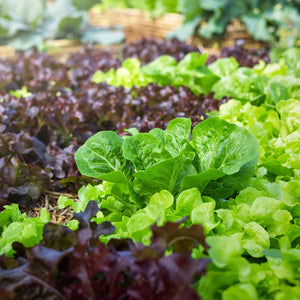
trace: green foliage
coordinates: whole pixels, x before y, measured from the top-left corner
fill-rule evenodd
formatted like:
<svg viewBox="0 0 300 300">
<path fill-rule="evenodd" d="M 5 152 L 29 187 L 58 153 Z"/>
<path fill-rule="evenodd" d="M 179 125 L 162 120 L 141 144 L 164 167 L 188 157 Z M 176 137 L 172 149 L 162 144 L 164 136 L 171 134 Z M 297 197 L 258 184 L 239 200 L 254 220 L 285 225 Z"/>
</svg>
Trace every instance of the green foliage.
<svg viewBox="0 0 300 300">
<path fill-rule="evenodd" d="M 29 97 L 33 94 L 32 93 L 28 91 L 26 86 L 23 86 L 22 89 L 11 91 L 10 90 L 9 94 L 17 98 L 24 98 Z"/>
<path fill-rule="evenodd" d="M 232 19 L 240 19 L 246 26 L 247 31 L 257 40 L 272 42 L 279 42 L 281 46 L 290 47 L 296 45 L 300 38 L 300 23 L 299 4 L 289 1 L 284 1 L 280 0 L 274 1 L 263 1 L 219 0 L 210 1 L 188 0 L 179 0 L 180 10 L 183 14 L 185 18 L 182 28 L 176 29 L 173 33 L 168 36 L 172 37 L 176 37 L 182 40 L 186 39 L 186 35 L 181 33 L 184 27 L 185 32 L 192 33 L 196 31 L 203 37 L 209 39 L 213 37 L 223 35 L 226 31 L 227 26 Z M 203 24 L 200 26 L 200 20 Z"/>
<path fill-rule="evenodd" d="M 207 240 L 211 247 L 209 251 L 214 263 L 207 275 L 200 280 L 198 290 L 204 299 L 227 299 L 238 297 L 243 294 L 243 298 L 256 299 L 285 299 L 288 295 L 293 299 L 297 299 L 299 291 L 299 277 L 296 272 L 300 262 L 299 243 L 300 229 L 298 220 L 299 216 L 300 161 L 299 142 L 299 134 L 300 126 L 299 119 L 300 105 L 298 87 L 298 61 L 299 53 L 298 49 L 290 49 L 280 56 L 284 61 L 268 66 L 257 67 L 252 74 L 255 78 L 251 84 L 260 80 L 262 75 L 266 76 L 265 87 L 259 91 L 279 88 L 272 81 L 284 82 L 287 90 L 284 94 L 274 92 L 265 96 L 266 101 L 259 106 L 250 103 L 250 97 L 245 104 L 246 97 L 238 100 L 231 100 L 220 107 L 219 116 L 226 120 L 245 127 L 255 135 L 260 142 L 259 160 L 256 170 L 256 178 L 249 187 L 241 191 L 237 197 L 232 202 L 221 209 L 215 211 L 221 220 L 215 229 L 219 233 L 234 236 L 240 240 L 240 245 L 252 257 L 266 257 L 266 263 L 250 263 L 237 255 L 227 257 L 224 252 L 226 248 L 225 241 L 219 241 L 220 235 L 213 236 L 213 241 Z M 248 85 L 240 85 L 241 89 L 247 91 Z M 218 242 L 222 243 L 222 255 L 219 249 Z M 226 251 L 233 251 L 232 242 Z M 229 86 L 224 82 L 219 88 Z M 242 93 L 236 91 L 237 96 Z M 218 282 L 217 286 L 211 283 Z M 231 258 L 226 262 L 226 257 Z"/>
<path fill-rule="evenodd" d="M 258 139 L 260 143 L 260 153 L 258 175 L 262 174 L 270 178 L 281 180 L 284 186 L 288 184 L 292 191 L 296 189 L 292 182 L 284 183 L 285 178 L 293 178 L 297 173 L 300 167 L 299 160 L 299 136 L 300 124 L 299 120 L 300 104 L 299 100 L 290 99 L 292 100 L 282 100 L 276 104 L 276 109 L 270 109 L 266 106 L 257 107 L 248 103 L 243 105 L 240 101 L 234 100 L 230 100 L 227 104 L 220 106 L 220 117 L 227 120 L 243 126 L 250 130 Z M 287 204 L 295 201 L 288 196 L 285 200 Z M 287 188 L 283 189 L 287 192 Z"/>
<path fill-rule="evenodd" d="M 299 275 L 300 199 L 300 147 L 299 54 L 299 49 L 290 49 L 281 54 L 279 62 L 268 65 L 262 63 L 253 69 L 240 68 L 234 59 L 222 59 L 209 66 L 209 70 L 221 79 L 212 86 L 218 97 L 229 96 L 236 98 L 221 106 L 217 118 L 211 118 L 194 127 L 191 143 L 188 122 L 185 118 L 173 120 L 165 131 L 156 129 L 147 134 L 140 134 L 134 131 L 134 136 L 125 139 L 121 147 L 126 159 L 131 162 L 133 172 L 129 177 L 127 186 L 133 186 L 134 198 L 140 200 L 128 206 L 129 187 L 116 188 L 116 183 L 109 184 L 111 189 L 98 198 L 101 214 L 95 220 L 99 223 L 105 220 L 111 221 L 116 228 L 115 234 L 104 239 L 131 237 L 135 240 L 149 245 L 151 234 L 149 226 L 155 222 L 162 224 L 169 221 L 177 221 L 186 215 L 191 217 L 185 221 L 185 225 L 201 224 L 207 236 L 207 243 L 211 246 L 207 254 L 212 261 L 206 273 L 197 284 L 198 293 L 204 300 L 219 299 L 285 299 L 287 295 L 293 299 L 298 297 L 300 281 Z M 160 73 L 172 75 L 172 69 L 177 64 L 166 56 L 148 68 L 156 76 L 156 80 L 164 84 L 167 76 L 160 76 Z M 201 68 L 200 57 L 191 55 L 182 64 L 183 69 L 194 69 Z M 194 257 L 198 258 L 204 255 L 201 247 L 194 250 Z M 109 183 L 102 183 L 102 188 Z"/>
<path fill-rule="evenodd" d="M 258 144 L 252 135 L 244 129 L 215 118 L 211 118 L 197 125 L 193 131 L 193 141 L 190 143 L 190 132 L 191 124 L 189 119 L 180 118 L 171 121 L 165 131 L 156 129 L 146 133 L 137 133 L 133 136 L 123 139 L 111 132 L 100 132 L 88 140 L 77 152 L 75 158 L 81 173 L 85 175 L 108 181 L 96 187 L 83 187 L 79 192 L 79 203 L 61 196 L 59 200 L 60 209 L 69 205 L 77 211 L 82 211 L 85 207 L 88 199 L 98 200 L 100 211 L 95 219 L 99 223 L 108 220 L 116 227 L 116 232 L 103 240 L 129 237 L 147 244 L 151 236 L 150 225 L 155 222 L 162 224 L 168 221 L 177 221 L 187 215 L 191 215 L 191 219 L 187 223 L 203 224 L 205 231 L 208 233 L 218 226 L 219 222 L 215 220 L 215 214 L 216 200 L 229 196 L 246 185 L 254 171 L 253 167 L 246 170 L 247 175 L 242 185 L 238 176 L 232 178 L 232 174 L 238 174 L 245 165 L 251 165 L 257 161 L 258 153 Z M 207 156 L 206 149 L 215 149 L 211 156 Z M 219 185 L 213 196 L 211 192 L 215 185 Z M 223 137 L 223 132 L 227 132 L 225 144 Z M 213 198 L 201 195 L 205 195 L 208 191 Z M 223 181 L 228 183 L 222 187 Z"/>
<path fill-rule="evenodd" d="M 125 38 L 123 32 L 118 29 L 113 31 L 109 29 L 91 27 L 88 23 L 88 10 L 100 1 L 96 0 L 83 1 L 73 0 L 57 0 L 52 4 L 46 5 L 46 0 L 35 0 L 30 2 L 30 7 L 27 0 L 18 1 L 12 0 L 13 1 L 0 0 L 0 21 L 1 43 L 10 45 L 18 50 L 25 50 L 35 46 L 40 46 L 47 39 L 77 39 L 86 42 L 93 42 L 107 45 L 120 42 Z"/>
</svg>

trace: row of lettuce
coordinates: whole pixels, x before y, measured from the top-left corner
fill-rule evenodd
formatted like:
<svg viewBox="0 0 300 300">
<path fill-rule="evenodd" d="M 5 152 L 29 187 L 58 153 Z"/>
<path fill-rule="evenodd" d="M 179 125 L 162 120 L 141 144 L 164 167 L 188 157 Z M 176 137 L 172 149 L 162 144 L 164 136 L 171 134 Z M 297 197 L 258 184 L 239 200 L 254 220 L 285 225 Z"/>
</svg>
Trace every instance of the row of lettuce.
<svg viewBox="0 0 300 300">
<path fill-rule="evenodd" d="M 106 243 L 112 239 L 130 238 L 149 246 L 152 234 L 150 227 L 156 222 L 159 227 L 168 222 L 176 222 L 187 216 L 183 223 L 189 227 L 198 223 L 203 226 L 209 248 L 207 255 L 202 244 L 192 250 L 192 258 L 197 259 L 210 258 L 211 262 L 207 267 L 206 274 L 193 284 L 202 299 L 287 299 L 298 299 L 300 291 L 300 121 L 300 49 L 288 49 L 279 61 L 266 65 L 262 63 L 251 69 L 239 66 L 233 58 L 218 60 L 210 66 L 205 65 L 206 54 L 188 54 L 180 63 L 165 55 L 143 67 L 134 59 L 127 60 L 120 69 L 96 73 L 92 79 L 96 82 L 108 81 L 112 85 L 130 87 L 134 85 L 144 85 L 153 82 L 164 86 L 170 84 L 178 87 L 185 84 L 196 94 L 214 92 L 217 98 L 233 97 L 209 118 L 195 126 L 191 133 L 191 121 L 185 117 L 172 120 L 165 130 L 154 129 L 147 133 L 139 133 L 134 127 L 127 131 L 132 135 L 120 137 L 113 131 L 102 131 L 90 138 L 77 152 L 75 156 L 78 168 L 83 175 L 102 180 L 102 184 L 83 186 L 78 192 L 78 201 L 61 196 L 58 202 L 59 208 L 71 206 L 75 213 L 83 212 L 90 200 L 97 200 L 100 210 L 93 219 L 98 225 L 108 220 L 115 228 L 115 232 L 101 237 L 101 241 Z M 12 242 L 18 241 L 31 248 L 42 239 L 43 225 L 49 221 L 49 214 L 43 209 L 39 218 L 27 218 L 25 214 L 21 214 L 17 205 L 11 204 L 0 215 L 0 250 L 8 256 L 13 256 Z M 73 220 L 67 226 L 73 230 L 77 229 L 79 221 Z"/>
<path fill-rule="evenodd" d="M 134 58 L 130 58 L 124 61 L 121 68 L 116 69 L 111 69 L 107 72 L 97 71 L 94 75 L 92 80 L 96 83 L 104 82 L 105 81 L 114 86 L 123 86 L 127 88 L 134 86 L 145 86 L 151 83 L 156 83 L 162 86 L 171 85 L 177 87 L 185 85 L 196 95 L 203 94 L 215 93 L 214 97 L 221 100 L 224 97 L 230 97 L 241 101 L 242 103 L 249 102 L 255 105 L 260 105 L 264 103 L 273 106 L 281 100 L 294 99 L 299 100 L 299 85 L 298 81 L 299 75 L 299 48 L 292 48 L 280 54 L 281 59 L 276 63 L 266 64 L 262 61 L 253 68 L 243 67 L 241 68 L 234 57 L 219 59 L 208 66 L 206 65 L 207 53 L 201 55 L 198 53 L 189 53 L 178 63 L 173 57 L 165 55 L 161 56 L 150 63 L 141 67 L 140 61 Z"/>
</svg>

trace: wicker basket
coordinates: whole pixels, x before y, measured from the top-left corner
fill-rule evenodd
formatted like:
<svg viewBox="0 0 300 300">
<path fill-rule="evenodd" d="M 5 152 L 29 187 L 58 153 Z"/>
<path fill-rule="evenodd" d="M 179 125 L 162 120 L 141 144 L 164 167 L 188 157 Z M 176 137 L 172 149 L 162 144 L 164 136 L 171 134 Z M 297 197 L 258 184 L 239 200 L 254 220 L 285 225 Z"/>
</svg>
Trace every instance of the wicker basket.
<svg viewBox="0 0 300 300">
<path fill-rule="evenodd" d="M 146 37 L 150 37 L 163 38 L 166 34 L 180 26 L 183 20 L 183 16 L 178 14 L 168 13 L 159 18 L 150 19 L 149 13 L 135 9 L 114 9 L 108 10 L 101 12 L 92 9 L 89 14 L 89 20 L 91 25 L 98 26 L 108 26 L 123 25 L 127 43 L 128 42 L 132 42 Z"/>
<path fill-rule="evenodd" d="M 183 21 L 183 15 L 172 13 L 168 13 L 159 18 L 150 19 L 148 14 L 149 13 L 134 9 L 113 9 L 100 12 L 92 9 L 89 14 L 89 20 L 92 25 L 97 26 L 105 26 L 120 25 L 124 26 L 124 30 L 127 42 L 132 42 L 145 37 L 150 37 L 163 38 L 168 33 L 179 27 Z M 247 32 L 244 24 L 238 20 L 232 20 L 228 26 L 225 36 L 221 38 L 206 39 L 196 36 L 189 38 L 187 42 L 195 45 L 199 47 L 210 48 L 217 48 L 230 46 L 234 46 L 238 40 L 244 40 L 246 48 L 261 48 L 266 44 L 255 40 L 254 40 L 252 36 Z"/>
</svg>

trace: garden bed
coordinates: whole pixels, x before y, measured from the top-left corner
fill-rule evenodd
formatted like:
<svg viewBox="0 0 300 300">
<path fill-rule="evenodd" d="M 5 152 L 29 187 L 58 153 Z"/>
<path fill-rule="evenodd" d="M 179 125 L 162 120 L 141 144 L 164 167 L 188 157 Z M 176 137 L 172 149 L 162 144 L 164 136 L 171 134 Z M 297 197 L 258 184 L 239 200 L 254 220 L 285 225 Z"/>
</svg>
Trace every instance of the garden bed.
<svg viewBox="0 0 300 300">
<path fill-rule="evenodd" d="M 200 53 L 199 48 L 176 41 L 159 41 L 149 39 L 122 46 L 115 52 L 88 46 L 61 62 L 50 56 L 33 50 L 8 60 L 0 60 L 0 200 L 0 252 L 0 290 L 5 300 L 21 297 L 25 299 L 43 298 L 62 299 L 114 299 L 125 298 L 144 299 L 151 296 L 156 299 L 284 299 L 288 295 L 290 299 L 297 300 L 300 280 L 298 272 L 300 231 L 299 220 L 299 75 L 299 49 L 289 49 L 282 54 L 280 61 L 270 62 L 269 49 L 249 50 L 239 46 L 222 49 L 217 56 Z"/>
</svg>

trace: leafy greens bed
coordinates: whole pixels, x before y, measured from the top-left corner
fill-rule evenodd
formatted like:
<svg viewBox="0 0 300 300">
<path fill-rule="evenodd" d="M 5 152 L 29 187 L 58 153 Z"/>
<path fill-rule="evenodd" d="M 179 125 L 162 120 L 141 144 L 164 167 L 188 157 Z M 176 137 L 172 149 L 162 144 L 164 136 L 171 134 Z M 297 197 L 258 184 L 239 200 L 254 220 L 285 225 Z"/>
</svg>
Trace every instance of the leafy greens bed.
<svg viewBox="0 0 300 300">
<path fill-rule="evenodd" d="M 259 107 L 249 103 L 243 104 L 236 99 L 222 105 L 219 114 L 221 118 L 245 126 L 254 134 L 259 142 L 260 153 L 254 176 L 247 181 L 247 172 L 239 171 L 235 174 L 225 175 L 206 184 L 220 170 L 213 162 L 222 162 L 219 157 L 207 156 L 202 152 L 196 151 L 205 167 L 200 167 L 206 176 L 202 177 L 200 172 L 196 175 L 182 177 L 180 184 L 181 192 L 177 193 L 165 184 L 162 191 L 153 195 L 143 208 L 133 212 L 123 203 L 126 192 L 120 198 L 118 183 L 106 183 L 95 187 L 89 186 L 82 188 L 79 194 L 79 203 L 63 197 L 59 200 L 60 206 L 71 205 L 76 210 L 82 210 L 90 199 L 98 199 L 101 211 L 95 219 L 98 223 L 109 219 L 118 229 L 112 237 L 130 237 L 148 245 L 151 234 L 149 227 L 155 221 L 160 225 L 169 220 L 175 221 L 186 215 L 191 217 L 185 224 L 202 224 L 207 236 L 206 241 L 211 247 L 208 252 L 212 262 L 208 267 L 206 276 L 202 277 L 198 283 L 198 293 L 204 299 L 232 299 L 236 297 L 247 299 L 285 299 L 288 295 L 297 300 L 300 285 L 299 270 L 300 255 L 299 192 L 300 183 L 299 176 L 299 119 L 300 101 L 291 99 L 278 102 L 275 109 L 263 105 Z M 218 118 L 211 118 L 194 127 L 192 143 L 194 149 L 198 149 L 197 134 L 208 124 L 208 130 L 204 130 L 200 140 L 205 142 L 201 150 L 210 149 L 209 153 L 222 154 L 221 150 L 209 143 L 217 141 L 218 137 L 224 138 L 216 134 L 213 123 L 218 124 L 217 128 L 224 134 L 228 132 Z M 152 183 L 152 190 L 155 191 L 155 184 L 163 184 L 163 178 L 171 178 L 170 173 L 166 174 L 168 169 L 175 176 L 175 170 L 167 167 L 151 172 L 142 188 L 142 176 L 147 173 L 147 168 L 140 170 L 135 166 L 133 187 L 137 187 L 138 191 L 147 193 L 147 187 Z M 240 155 L 244 144 L 244 155 L 247 151 L 255 157 L 255 138 L 241 127 L 234 127 L 247 135 L 249 139 L 239 137 L 234 143 L 227 142 L 232 148 L 232 152 L 227 148 L 225 153 L 234 154 L 234 148 Z M 77 153 L 77 160 L 79 167 L 83 162 L 81 155 L 93 143 L 92 137 Z M 95 170 L 101 171 L 106 165 L 97 157 L 92 164 L 85 160 L 86 166 L 95 166 Z M 245 188 L 235 193 L 230 184 L 239 183 L 245 174 Z M 168 146 L 168 130 L 177 123 L 184 120 L 176 119 L 164 133 L 161 140 Z M 239 159 L 229 160 L 227 165 L 222 164 L 223 171 L 228 167 L 234 169 Z M 124 143 L 141 138 L 144 134 L 138 134 L 124 140 L 122 148 L 128 149 Z M 201 246 L 193 252 L 195 258 L 203 257 Z M 135 152 L 134 158 L 142 165 L 143 161 Z M 193 186 L 183 185 L 191 177 Z M 90 154 L 83 157 L 94 159 L 96 154 Z M 149 168 L 153 169 L 164 163 L 160 162 Z M 206 169 L 208 162 L 215 168 Z M 226 201 L 222 196 L 231 196 Z M 223 148 L 228 145 L 221 141 Z M 222 194 L 228 188 L 230 192 Z M 147 152 L 147 159 L 152 155 Z M 141 148 L 147 150 L 146 144 Z M 246 166 L 252 165 L 248 162 Z"/>
<path fill-rule="evenodd" d="M 13 203 L 0 213 L 1 253 L 7 253 L 0 259 L 0 282 L 5 283 L 3 291 L 7 297 L 24 290 L 26 281 L 40 295 L 54 293 L 60 300 L 63 293 L 69 299 L 78 295 L 95 299 L 118 297 L 109 293 L 141 299 L 144 286 L 137 286 L 138 278 L 143 278 L 142 283 L 147 282 L 148 294 L 156 298 L 173 297 L 170 286 L 183 289 L 173 292 L 186 299 L 277 299 L 298 299 L 300 291 L 300 151 L 300 97 L 299 49 L 288 49 L 279 61 L 267 65 L 262 62 L 253 68 L 240 67 L 233 58 L 221 59 L 205 66 L 205 56 L 191 53 L 178 63 L 173 61 L 167 69 L 156 61 L 138 69 L 138 60 L 129 60 L 123 65 L 131 86 L 145 79 L 163 86 L 174 82 L 175 71 L 194 84 L 207 75 L 216 80 L 206 92 L 214 92 L 217 98 L 228 97 L 233 98 L 220 106 L 220 110 L 209 114 L 212 116 L 196 125 L 188 118 L 177 118 L 169 122 L 166 128 L 140 132 L 134 126 L 127 130 L 129 135 L 118 135 L 115 131 L 103 130 L 92 136 L 76 151 L 75 159 L 79 170 L 83 175 L 103 181 L 83 186 L 78 192 L 78 201 L 62 195 L 58 201 L 60 209 L 71 205 L 77 219 L 72 221 L 65 227 L 46 224 L 50 217 L 45 210 L 38 218 L 30 219 L 20 213 L 18 206 Z M 118 85 L 122 84 L 123 72 L 110 71 Z M 37 284 L 35 275 L 52 263 L 57 269 L 48 268 Z M 84 274 L 76 273 L 70 266 L 85 264 Z M 172 58 L 166 56 L 157 60 L 170 62 Z M 185 236 L 184 249 L 177 244 Z M 189 271 L 183 281 L 182 276 L 186 271 L 184 264 Z M 21 270 L 20 277 L 10 278 Z M 178 83 L 179 91 L 185 88 Z M 49 261 L 49 252 L 54 259 Z M 146 78 L 144 68 L 148 69 Z M 109 74 L 101 73 L 103 78 Z"/>
</svg>

